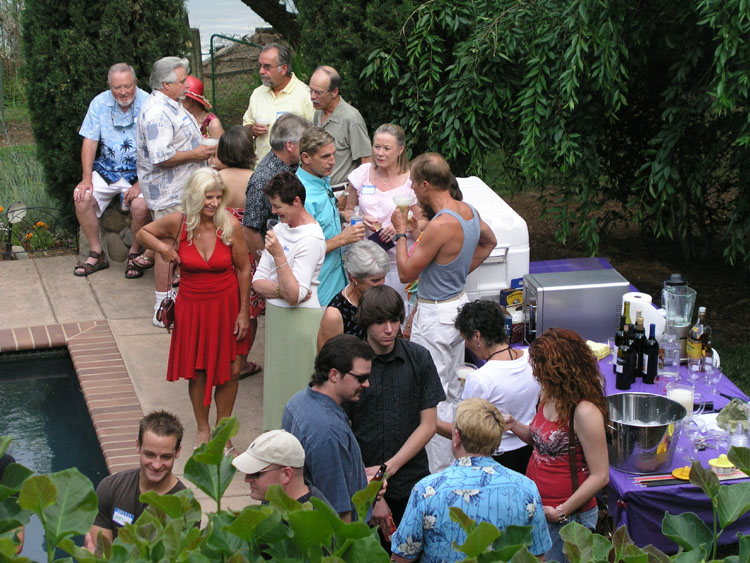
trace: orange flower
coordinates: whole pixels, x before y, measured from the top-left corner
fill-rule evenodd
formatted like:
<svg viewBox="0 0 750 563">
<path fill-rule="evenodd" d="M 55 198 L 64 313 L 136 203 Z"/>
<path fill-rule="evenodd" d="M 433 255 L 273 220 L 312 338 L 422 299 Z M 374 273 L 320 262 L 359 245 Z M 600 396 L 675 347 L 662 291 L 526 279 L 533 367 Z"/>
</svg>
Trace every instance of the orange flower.
<svg viewBox="0 0 750 563">
<path fill-rule="evenodd" d="M 40 221 L 35 224 L 35 228 L 41 228 L 39 227 L 48 228 L 48 227 L 44 222 Z"/>
<path fill-rule="evenodd" d="M 0 213 L 4 212 L 4 209 L 1 205 L 0 208 Z"/>
<path fill-rule="evenodd" d="M 29 240 L 33 237 L 33 233 L 28 233 L 25 238 L 27 239 L 25 240 Z"/>
</svg>

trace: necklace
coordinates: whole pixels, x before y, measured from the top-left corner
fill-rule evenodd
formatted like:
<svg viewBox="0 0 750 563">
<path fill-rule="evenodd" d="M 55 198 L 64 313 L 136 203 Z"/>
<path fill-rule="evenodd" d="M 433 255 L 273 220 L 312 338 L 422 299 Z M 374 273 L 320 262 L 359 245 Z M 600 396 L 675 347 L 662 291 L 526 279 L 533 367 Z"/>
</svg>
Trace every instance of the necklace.
<svg viewBox="0 0 750 563">
<path fill-rule="evenodd" d="M 351 305 L 356 306 L 356 304 L 350 299 L 349 294 L 350 284 L 347 284 L 343 291 L 343 295 L 344 297 Z"/>
<path fill-rule="evenodd" d="M 505 348 L 494 352 L 487 357 L 486 361 L 488 361 L 494 356 L 502 353 L 506 351 L 509 351 L 509 355 L 511 360 L 513 360 L 513 351 L 510 346 L 509 346 Z"/>
</svg>

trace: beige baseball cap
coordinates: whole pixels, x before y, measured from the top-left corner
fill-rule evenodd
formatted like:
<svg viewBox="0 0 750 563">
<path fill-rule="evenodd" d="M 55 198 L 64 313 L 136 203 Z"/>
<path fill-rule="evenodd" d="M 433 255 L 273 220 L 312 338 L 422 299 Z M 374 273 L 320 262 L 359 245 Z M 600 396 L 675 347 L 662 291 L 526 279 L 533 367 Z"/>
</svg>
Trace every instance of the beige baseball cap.
<svg viewBox="0 0 750 563">
<path fill-rule="evenodd" d="M 237 470 L 243 473 L 250 474 L 258 472 L 273 464 L 287 467 L 300 468 L 304 466 L 305 452 L 299 440 L 292 434 L 284 430 L 273 430 L 259 435 L 245 452 L 233 459 L 232 463 Z"/>
</svg>

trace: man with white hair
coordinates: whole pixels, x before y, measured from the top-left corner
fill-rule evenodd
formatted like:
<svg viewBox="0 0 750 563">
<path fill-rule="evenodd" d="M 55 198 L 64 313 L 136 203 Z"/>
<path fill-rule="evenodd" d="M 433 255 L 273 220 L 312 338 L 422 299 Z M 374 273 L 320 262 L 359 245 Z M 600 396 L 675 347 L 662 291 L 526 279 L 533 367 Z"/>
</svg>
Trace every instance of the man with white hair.
<svg viewBox="0 0 750 563">
<path fill-rule="evenodd" d="M 304 481 L 303 470 L 305 459 L 305 452 L 299 440 L 292 434 L 284 430 L 272 430 L 257 437 L 244 453 L 233 459 L 232 463 L 237 470 L 245 474 L 245 481 L 250 485 L 250 497 L 267 505 L 266 494 L 270 485 L 279 485 L 289 497 L 301 503 L 307 502 L 311 497 L 319 498 L 330 504 L 321 491 Z"/>
<path fill-rule="evenodd" d="M 179 209 L 183 186 L 194 171 L 207 164 L 207 160 L 215 153 L 215 148 L 201 144 L 202 137 L 198 123 L 182 106 L 181 101 L 185 97 L 187 76 L 189 72 L 189 60 L 177 57 L 164 57 L 153 64 L 150 82 L 152 93 L 144 103 L 137 121 L 137 168 L 142 192 L 154 220 Z M 153 321 L 154 326 L 164 326 L 156 317 L 156 312 L 169 289 L 169 266 L 157 253 L 155 269 L 156 296 Z"/>
<path fill-rule="evenodd" d="M 87 276 L 109 266 L 103 251 L 98 220 L 113 198 L 123 196 L 123 203 L 130 205 L 132 239 L 125 276 L 130 279 L 141 277 L 143 273 L 142 265 L 135 262 L 139 256 L 139 246 L 134 235 L 149 219 L 147 206 L 142 196 L 136 170 L 136 119 L 148 94 L 137 86 L 135 70 L 127 63 L 117 63 L 110 67 L 107 78 L 108 90 L 97 95 L 91 102 L 79 132 L 83 138 L 81 151 L 82 177 L 73 192 L 76 216 L 90 247 L 89 258 L 74 268 L 74 276 Z"/>
</svg>

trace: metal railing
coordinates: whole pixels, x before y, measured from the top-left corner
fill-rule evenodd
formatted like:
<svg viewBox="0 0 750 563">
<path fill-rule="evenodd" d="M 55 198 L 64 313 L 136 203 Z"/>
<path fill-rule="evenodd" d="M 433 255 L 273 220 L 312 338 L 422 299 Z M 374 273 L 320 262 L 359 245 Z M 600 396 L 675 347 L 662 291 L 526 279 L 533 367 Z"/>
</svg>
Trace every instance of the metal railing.
<svg viewBox="0 0 750 563">
<path fill-rule="evenodd" d="M 77 248 L 77 242 L 76 235 L 68 230 L 59 217 L 59 209 L 48 207 L 27 207 L 22 204 L 15 204 L 0 214 L 0 243 L 3 250 L 0 254 L 2 260 L 11 260 L 26 257 L 33 254 L 42 253 L 52 254 L 62 252 L 66 253 Z"/>
<path fill-rule="evenodd" d="M 262 49 L 261 46 L 251 42 L 220 34 L 213 34 L 210 38 L 210 46 L 209 50 L 210 58 L 211 80 L 212 85 L 211 90 L 211 103 L 215 112 L 217 108 L 216 91 L 216 78 L 236 75 L 251 72 L 255 72 L 255 67 L 219 73 L 215 73 L 215 56 L 214 39 L 219 38 L 224 39 L 232 42 L 246 45 Z"/>
</svg>

